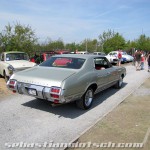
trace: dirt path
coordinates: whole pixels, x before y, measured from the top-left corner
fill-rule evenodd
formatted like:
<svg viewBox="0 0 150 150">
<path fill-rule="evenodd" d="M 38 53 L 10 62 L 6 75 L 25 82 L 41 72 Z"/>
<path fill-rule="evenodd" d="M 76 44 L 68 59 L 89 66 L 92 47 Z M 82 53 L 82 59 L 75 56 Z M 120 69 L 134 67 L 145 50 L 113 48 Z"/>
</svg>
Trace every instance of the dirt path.
<svg viewBox="0 0 150 150">
<path fill-rule="evenodd" d="M 0 78 L 0 102 L 2 99 L 3 101 L 5 97 L 13 95 L 12 94 L 12 92 L 11 91 L 7 89 L 5 80 L 3 79 L 5 78 Z"/>
</svg>

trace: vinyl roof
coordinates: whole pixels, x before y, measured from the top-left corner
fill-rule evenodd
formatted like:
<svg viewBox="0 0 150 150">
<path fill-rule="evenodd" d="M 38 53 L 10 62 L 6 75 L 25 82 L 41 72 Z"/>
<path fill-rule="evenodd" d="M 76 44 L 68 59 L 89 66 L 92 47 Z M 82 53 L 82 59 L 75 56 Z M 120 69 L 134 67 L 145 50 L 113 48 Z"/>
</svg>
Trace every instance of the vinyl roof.
<svg viewBox="0 0 150 150">
<path fill-rule="evenodd" d="M 102 55 L 100 55 L 86 54 L 64 54 L 60 55 L 55 55 L 52 57 L 67 57 L 80 58 L 86 59 L 91 58 L 102 57 L 106 57 Z"/>
</svg>

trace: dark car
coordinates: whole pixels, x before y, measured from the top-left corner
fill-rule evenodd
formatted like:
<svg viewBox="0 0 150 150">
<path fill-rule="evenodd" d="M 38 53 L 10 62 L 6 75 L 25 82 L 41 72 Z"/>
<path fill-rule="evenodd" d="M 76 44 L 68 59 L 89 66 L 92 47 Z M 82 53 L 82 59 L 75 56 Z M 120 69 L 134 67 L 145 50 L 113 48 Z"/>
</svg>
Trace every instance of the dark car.
<svg viewBox="0 0 150 150">
<path fill-rule="evenodd" d="M 47 51 L 45 52 L 40 52 L 40 54 L 38 55 L 35 53 L 34 57 L 31 57 L 30 60 L 32 62 L 34 62 L 38 64 L 43 63 L 41 62 L 45 61 L 52 56 L 56 54 L 55 51 Z"/>
</svg>

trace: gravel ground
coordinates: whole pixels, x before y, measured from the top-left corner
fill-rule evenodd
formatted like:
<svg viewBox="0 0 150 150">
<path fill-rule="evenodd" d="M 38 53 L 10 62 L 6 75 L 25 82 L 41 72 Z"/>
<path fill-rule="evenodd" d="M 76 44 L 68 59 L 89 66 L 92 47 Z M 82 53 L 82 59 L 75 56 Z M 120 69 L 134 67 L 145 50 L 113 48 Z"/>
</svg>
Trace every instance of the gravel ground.
<svg viewBox="0 0 150 150">
<path fill-rule="evenodd" d="M 95 96 L 95 100 L 91 109 L 87 111 L 84 111 L 76 108 L 74 104 L 69 104 L 56 107 L 51 107 L 48 102 L 43 101 L 39 101 L 34 98 L 17 94 L 10 97 L 5 97 L 5 101 L 1 101 L 0 102 L 0 133 L 1 137 L 0 144 L 0 149 L 3 150 L 8 148 L 5 145 L 5 143 L 15 143 L 20 142 L 33 143 L 42 143 L 46 142 L 51 143 L 52 141 L 55 143 L 59 142 L 66 143 L 73 141 L 91 127 L 98 121 L 104 117 L 104 116 L 110 112 L 145 81 L 150 75 L 146 70 L 139 71 L 135 71 L 135 66 L 127 66 L 127 75 L 124 80 L 124 85 L 122 89 L 118 90 L 111 88 L 108 89 Z M 46 149 L 44 148 L 36 148 L 37 149 Z M 30 147 L 25 149 L 31 149 Z M 3 99 L 0 97 L 1 100 Z"/>
</svg>

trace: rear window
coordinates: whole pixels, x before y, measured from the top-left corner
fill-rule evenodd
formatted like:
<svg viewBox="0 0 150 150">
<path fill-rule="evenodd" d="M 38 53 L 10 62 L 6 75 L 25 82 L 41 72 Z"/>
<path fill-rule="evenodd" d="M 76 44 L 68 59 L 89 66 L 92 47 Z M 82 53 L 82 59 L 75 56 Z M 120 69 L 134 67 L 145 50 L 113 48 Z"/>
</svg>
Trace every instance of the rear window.
<svg viewBox="0 0 150 150">
<path fill-rule="evenodd" d="M 39 66 L 50 67 L 66 68 L 75 69 L 80 69 L 83 65 L 85 61 L 85 59 L 80 58 L 64 57 L 51 57 L 51 58 L 44 62 L 39 65 Z"/>
</svg>

